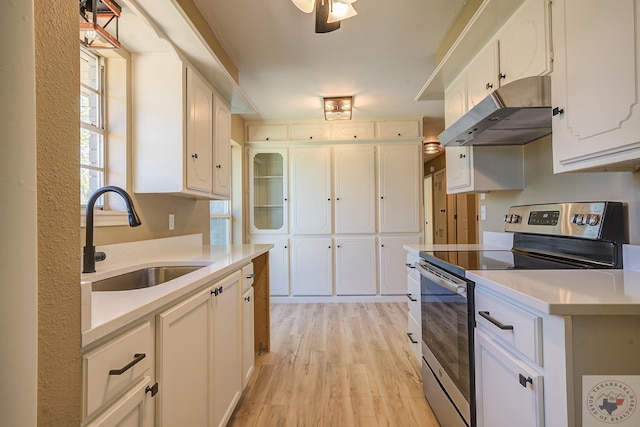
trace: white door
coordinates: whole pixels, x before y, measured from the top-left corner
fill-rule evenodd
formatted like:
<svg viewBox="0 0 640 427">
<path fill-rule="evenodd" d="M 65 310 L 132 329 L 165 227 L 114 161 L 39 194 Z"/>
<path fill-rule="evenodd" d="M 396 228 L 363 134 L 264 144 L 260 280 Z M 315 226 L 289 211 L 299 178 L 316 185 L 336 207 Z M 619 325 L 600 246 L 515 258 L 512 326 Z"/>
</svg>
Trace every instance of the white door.
<svg viewBox="0 0 640 427">
<path fill-rule="evenodd" d="M 212 303 L 213 307 L 213 319 L 212 323 L 213 335 L 213 399 L 212 403 L 213 411 L 213 427 L 223 427 L 227 423 L 240 397 L 242 390 L 242 357 L 241 350 L 242 342 L 240 293 L 242 276 L 240 272 L 236 272 L 213 285 Z M 178 425 L 192 425 L 183 423 Z"/>
<path fill-rule="evenodd" d="M 422 156 L 421 147 L 413 144 L 386 144 L 378 146 L 378 161 L 379 231 L 383 233 L 397 233 L 420 232 L 421 228 L 420 212 L 421 208 L 422 162 Z"/>
<path fill-rule="evenodd" d="M 509 352 L 482 332 L 476 329 L 475 338 L 477 417 L 478 427 L 540 427 L 544 426 L 543 405 L 543 376 L 523 362 L 517 359 Z"/>
<path fill-rule="evenodd" d="M 415 235 L 409 235 L 407 236 L 380 237 L 379 246 L 380 280 L 380 293 L 384 295 L 406 295 L 407 291 L 406 251 L 402 246 L 406 244 L 420 244 L 420 237 Z"/>
<path fill-rule="evenodd" d="M 212 157 L 213 135 L 213 94 L 206 82 L 195 72 L 191 68 L 187 68 L 187 160 L 187 170 L 186 183 L 188 188 L 210 193 L 212 189 Z"/>
<path fill-rule="evenodd" d="M 156 397 L 158 425 L 170 426 L 179 425 L 207 426 L 212 418 L 211 362 L 212 352 L 212 326 L 213 314 L 210 290 L 208 289 L 158 315 L 157 370 L 157 380 L 161 388 Z"/>
<path fill-rule="evenodd" d="M 231 119 L 230 111 L 220 98 L 214 95 L 215 121 L 215 135 L 214 150 L 213 175 L 213 193 L 222 197 L 228 198 L 231 193 L 231 135 L 230 133 Z"/>
<path fill-rule="evenodd" d="M 376 244 L 375 237 L 342 237 L 336 238 L 335 252 L 336 260 L 336 291 L 337 295 L 375 295 L 377 290 L 376 271 Z"/>
<path fill-rule="evenodd" d="M 373 146 L 369 145 L 336 146 L 333 150 L 335 186 L 335 226 L 337 234 L 362 233 L 375 233 L 375 151 Z"/>
<path fill-rule="evenodd" d="M 433 219 L 434 215 L 433 210 L 434 206 L 433 201 L 433 175 L 430 175 L 424 178 L 423 188 L 424 196 L 423 198 L 424 202 L 424 216 L 425 220 L 424 231 L 424 244 L 430 244 L 434 243 L 433 238 Z"/>
<path fill-rule="evenodd" d="M 254 335 L 254 290 L 251 286 L 242 296 L 242 378 L 243 381 L 242 386 L 243 390 L 247 385 L 254 370 L 255 360 Z"/>
<path fill-rule="evenodd" d="M 250 237 L 250 242 L 256 244 L 273 244 L 274 246 L 269 252 L 269 283 L 271 296 L 287 296 L 290 294 L 289 285 L 289 269 L 290 259 L 289 240 L 287 237 L 273 236 L 259 236 L 254 235 Z"/>
<path fill-rule="evenodd" d="M 328 237 L 295 237 L 291 239 L 292 251 L 291 255 L 292 287 L 293 296 L 305 295 L 324 296 L 332 295 L 332 240 Z"/>
<path fill-rule="evenodd" d="M 290 151 L 291 205 L 291 232 L 295 234 L 330 234 L 332 230 L 331 218 L 332 214 L 331 175 L 331 147 L 312 147 L 310 148 L 295 148 Z"/>
</svg>

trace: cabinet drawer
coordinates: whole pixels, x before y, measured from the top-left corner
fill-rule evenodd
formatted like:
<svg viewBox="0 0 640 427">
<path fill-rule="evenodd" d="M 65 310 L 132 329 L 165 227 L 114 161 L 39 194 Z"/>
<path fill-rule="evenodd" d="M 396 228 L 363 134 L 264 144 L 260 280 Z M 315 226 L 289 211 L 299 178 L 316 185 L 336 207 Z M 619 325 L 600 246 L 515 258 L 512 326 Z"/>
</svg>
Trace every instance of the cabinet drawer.
<svg viewBox="0 0 640 427">
<path fill-rule="evenodd" d="M 409 312 L 416 320 L 421 318 L 420 281 L 411 276 L 407 276 L 407 282 L 408 286 L 407 293 L 408 300 Z"/>
<path fill-rule="evenodd" d="M 83 355 L 84 385 L 85 390 L 84 417 L 89 417 L 100 407 L 118 397 L 131 387 L 145 375 L 150 375 L 150 370 L 153 357 L 153 335 L 150 322 L 146 322 L 141 325 L 115 338 L 98 348 Z"/>
<path fill-rule="evenodd" d="M 254 274 L 253 263 L 250 263 L 242 268 L 242 291 L 243 293 L 249 289 L 250 289 L 254 282 Z"/>
<path fill-rule="evenodd" d="M 538 365 L 542 367 L 542 318 L 535 314 L 515 305 L 510 302 L 476 288 L 475 298 L 476 322 L 477 326 L 509 347 L 513 348 Z"/>
<path fill-rule="evenodd" d="M 407 254 L 406 262 L 407 266 L 407 274 L 415 278 L 419 283 L 420 279 L 420 274 L 415 267 L 415 264 L 419 262 L 420 258 L 411 254 Z"/>
</svg>

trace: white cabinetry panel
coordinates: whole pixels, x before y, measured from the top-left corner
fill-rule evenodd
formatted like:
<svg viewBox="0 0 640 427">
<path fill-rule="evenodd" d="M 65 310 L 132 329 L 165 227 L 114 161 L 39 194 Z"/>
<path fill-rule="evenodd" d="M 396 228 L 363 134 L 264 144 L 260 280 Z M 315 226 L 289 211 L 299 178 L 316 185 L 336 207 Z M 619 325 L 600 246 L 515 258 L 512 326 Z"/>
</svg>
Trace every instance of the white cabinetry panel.
<svg viewBox="0 0 640 427">
<path fill-rule="evenodd" d="M 214 145 L 213 168 L 213 181 L 212 192 L 217 196 L 221 198 L 229 198 L 231 190 L 231 117 L 230 110 L 218 96 L 214 94 L 214 102 L 215 134 Z"/>
<path fill-rule="evenodd" d="M 207 83 L 192 69 L 187 66 L 187 103 L 188 107 L 187 114 L 187 152 L 188 156 L 187 163 L 187 188 L 208 192 L 212 191 L 212 155 L 213 133 L 213 94 Z"/>
<path fill-rule="evenodd" d="M 335 187 L 335 230 L 337 234 L 360 233 L 375 233 L 375 154 L 374 147 L 370 145 L 351 146 L 341 146 L 333 148 Z"/>
<path fill-rule="evenodd" d="M 372 139 L 375 137 L 374 122 L 362 121 L 364 122 L 350 121 L 340 122 L 336 121 L 331 123 L 332 140 L 344 140 L 367 139 Z"/>
<path fill-rule="evenodd" d="M 272 141 L 286 141 L 288 138 L 288 134 L 287 125 L 268 125 L 249 125 L 247 131 L 247 141 L 253 142 L 257 142 L 261 141 L 265 142 Z"/>
<path fill-rule="evenodd" d="M 416 120 L 405 120 L 401 121 L 385 121 L 377 122 L 377 138 L 395 138 L 404 137 L 404 138 L 420 136 L 419 129 L 419 122 Z"/>
<path fill-rule="evenodd" d="M 310 141 L 316 141 L 329 140 L 331 137 L 331 128 L 329 123 L 319 122 L 320 123 L 302 124 L 291 124 L 291 140 Z"/>
<path fill-rule="evenodd" d="M 409 236 L 380 237 L 379 242 L 380 285 L 380 293 L 384 295 L 407 295 L 407 290 L 406 252 L 402 246 L 409 244 L 420 244 L 420 237 L 415 235 L 407 235 Z"/>
<path fill-rule="evenodd" d="M 310 148 L 294 148 L 290 150 L 291 164 L 290 168 L 291 174 L 291 231 L 295 234 L 330 234 L 332 229 L 331 171 L 331 149 L 327 147 L 312 147 Z"/>
<path fill-rule="evenodd" d="M 308 238 L 300 237 L 295 237 L 291 239 L 292 249 L 292 289 L 294 295 L 308 295 L 323 296 L 332 295 L 332 240 L 328 237 L 312 237 Z"/>
<path fill-rule="evenodd" d="M 344 237 L 336 238 L 336 291 L 337 295 L 375 295 L 377 290 L 376 269 L 376 244 L 375 237 Z"/>
</svg>

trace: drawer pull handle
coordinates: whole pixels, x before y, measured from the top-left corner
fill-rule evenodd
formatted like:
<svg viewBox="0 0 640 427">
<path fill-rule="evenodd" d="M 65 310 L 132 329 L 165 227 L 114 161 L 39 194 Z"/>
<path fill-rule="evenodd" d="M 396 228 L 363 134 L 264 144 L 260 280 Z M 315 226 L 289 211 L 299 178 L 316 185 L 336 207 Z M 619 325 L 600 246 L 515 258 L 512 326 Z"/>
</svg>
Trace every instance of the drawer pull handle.
<svg viewBox="0 0 640 427">
<path fill-rule="evenodd" d="M 415 302 L 418 300 L 414 298 L 410 295 L 412 294 L 406 294 L 406 295 L 410 301 Z"/>
<path fill-rule="evenodd" d="M 137 353 L 135 354 L 134 355 L 134 359 L 129 363 L 120 369 L 113 369 L 109 371 L 109 375 L 121 375 L 128 370 L 138 363 L 147 356 L 143 353 Z"/>
<path fill-rule="evenodd" d="M 529 383 L 533 385 L 533 382 L 531 377 L 525 377 L 524 375 L 520 374 L 519 375 L 519 384 L 526 388 L 527 387 L 527 383 Z"/>
<path fill-rule="evenodd" d="M 512 330 L 514 329 L 513 325 L 507 325 L 502 323 L 496 319 L 491 316 L 490 317 L 490 312 L 486 311 L 478 311 L 479 315 L 484 318 L 490 322 L 494 325 L 502 330 Z"/>
<path fill-rule="evenodd" d="M 247 274 L 246 279 L 251 279 L 255 278 L 255 274 L 252 273 L 248 275 Z"/>
<path fill-rule="evenodd" d="M 414 264 L 407 263 L 405 264 L 408 268 L 412 269 L 415 269 L 416 268 Z"/>
<path fill-rule="evenodd" d="M 407 335 L 411 343 L 416 344 L 419 342 L 415 340 L 414 339 L 412 335 L 412 333 L 407 333 Z"/>
</svg>

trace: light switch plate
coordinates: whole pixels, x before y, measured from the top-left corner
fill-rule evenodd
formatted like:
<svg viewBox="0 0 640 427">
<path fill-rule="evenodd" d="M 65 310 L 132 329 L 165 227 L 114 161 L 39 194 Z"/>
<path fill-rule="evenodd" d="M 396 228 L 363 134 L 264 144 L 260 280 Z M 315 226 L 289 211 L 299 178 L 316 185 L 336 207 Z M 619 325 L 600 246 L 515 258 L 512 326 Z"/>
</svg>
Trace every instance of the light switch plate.
<svg viewBox="0 0 640 427">
<path fill-rule="evenodd" d="M 174 230 L 175 227 L 174 214 L 169 214 L 169 221 L 168 219 L 169 225 L 169 230 Z"/>
</svg>

